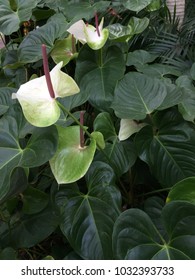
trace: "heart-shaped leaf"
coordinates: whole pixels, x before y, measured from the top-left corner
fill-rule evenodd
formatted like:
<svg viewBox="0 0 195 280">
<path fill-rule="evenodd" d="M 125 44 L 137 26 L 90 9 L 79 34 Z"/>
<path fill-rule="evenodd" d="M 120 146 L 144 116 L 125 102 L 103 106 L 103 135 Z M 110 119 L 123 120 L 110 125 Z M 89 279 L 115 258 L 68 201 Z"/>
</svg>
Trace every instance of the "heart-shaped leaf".
<svg viewBox="0 0 195 280">
<path fill-rule="evenodd" d="M 21 22 L 29 20 L 32 14 L 32 10 L 37 6 L 38 0 L 33 0 L 29 2 L 27 1 L 20 0 L 14 1 L 4 0 L 0 0 L 0 32 L 1 32 L 6 35 L 9 35 L 18 30 Z"/>
<path fill-rule="evenodd" d="M 82 194 L 76 186 L 68 185 L 60 188 L 56 195 L 56 202 L 62 212 L 62 216 L 61 229 L 75 251 L 84 259 L 112 259 L 113 256 L 112 251 L 112 232 L 114 223 L 120 212 L 121 202 L 121 197 L 120 193 L 114 184 L 115 178 L 114 172 L 110 166 L 101 162 L 94 162 L 91 166 L 86 176 L 87 187 L 88 191 Z"/>
<path fill-rule="evenodd" d="M 47 52 L 51 51 L 54 46 L 54 42 L 55 40 L 60 38 L 67 28 L 67 23 L 65 17 L 61 14 L 57 14 L 50 18 L 50 20 L 44 25 L 39 28 L 32 31 L 26 36 L 20 45 L 18 49 L 18 53 L 19 61 L 25 63 L 35 62 L 43 58 L 42 57 L 41 45 L 44 44 L 47 46 Z"/>
<path fill-rule="evenodd" d="M 136 147 L 140 158 L 148 164 L 152 172 L 163 186 L 171 187 L 172 186 L 179 181 L 187 177 L 194 176 L 195 174 L 195 149 L 194 142 L 195 144 L 194 126 L 187 122 L 182 120 L 181 116 L 174 109 L 166 112 L 158 112 L 153 120 L 155 127 L 147 126 L 137 133 L 135 140 Z"/>
<path fill-rule="evenodd" d="M 0 243 L 4 246 L 9 246 L 9 244 L 12 244 L 13 248 L 27 248 L 31 247 L 45 239 L 55 230 L 59 223 L 59 217 L 55 215 L 51 205 L 50 205 L 42 211 L 36 214 L 32 215 L 25 215 L 17 213 L 17 215 L 13 215 L 10 221 L 10 224 L 4 223 L 0 224 Z"/>
<path fill-rule="evenodd" d="M 124 0 L 123 3 L 123 4 L 125 7 L 126 8 L 132 11 L 138 12 L 140 11 L 149 5 L 153 0 Z"/>
<path fill-rule="evenodd" d="M 180 260 L 195 259 L 195 205 L 185 202 L 176 202 L 171 202 L 164 207 L 162 211 L 162 220 L 164 224 L 164 230 L 167 234 L 167 237 L 162 236 L 149 216 L 144 211 L 137 209 L 130 209 L 122 213 L 118 218 L 115 224 L 113 234 L 113 246 L 116 259 L 142 260 L 146 259 L 161 260 Z"/>
<path fill-rule="evenodd" d="M 95 139 L 91 139 L 89 146 L 80 147 L 80 126 L 70 126 L 65 128 L 58 126 L 57 128 L 58 130 L 59 142 L 57 151 L 53 158 L 50 161 L 50 165 L 53 173 L 59 185 L 60 184 L 71 183 L 76 181 L 83 177 L 87 171 L 93 159 L 96 149 L 96 143 Z"/>
<path fill-rule="evenodd" d="M 187 178 L 175 184 L 171 189 L 169 193 L 166 201 L 169 202 L 177 200 L 181 200 L 188 201 L 195 204 L 195 177 L 189 177 L 191 178 Z"/>
<path fill-rule="evenodd" d="M 143 74 L 135 72 L 128 72 L 121 81 L 120 80 L 116 87 L 115 92 L 114 102 L 112 104 L 112 108 L 114 109 L 117 116 L 124 119 L 133 119 L 140 120 L 145 118 L 147 114 L 151 113 L 160 106 L 164 99 L 167 93 L 166 88 L 163 82 L 158 79 L 149 77 Z"/>
<path fill-rule="evenodd" d="M 125 66 L 123 53 L 121 51 L 118 47 L 114 46 L 111 48 L 104 48 L 94 52 L 86 44 L 80 51 L 77 61 L 76 70 L 76 78 L 78 81 L 80 87 L 89 94 L 89 100 L 91 104 L 101 111 L 110 111 L 110 107 L 112 100 L 113 102 L 114 91 L 117 81 L 122 77 L 125 70 Z"/>
<path fill-rule="evenodd" d="M 34 128 L 33 130 L 31 125 L 27 130 L 27 123 L 22 114 L 21 110 L 17 105 L 12 109 L 12 113 L 6 114 L 1 118 L 0 123 L 0 199 L 2 199 L 8 192 L 10 188 L 10 180 L 13 170 L 17 167 L 29 168 L 30 167 L 40 166 L 49 160 L 54 154 L 57 148 L 57 141 L 58 141 L 56 128 L 53 126 L 46 128 L 42 129 Z M 29 131 L 32 135 L 27 142 L 24 138 Z"/>
</svg>

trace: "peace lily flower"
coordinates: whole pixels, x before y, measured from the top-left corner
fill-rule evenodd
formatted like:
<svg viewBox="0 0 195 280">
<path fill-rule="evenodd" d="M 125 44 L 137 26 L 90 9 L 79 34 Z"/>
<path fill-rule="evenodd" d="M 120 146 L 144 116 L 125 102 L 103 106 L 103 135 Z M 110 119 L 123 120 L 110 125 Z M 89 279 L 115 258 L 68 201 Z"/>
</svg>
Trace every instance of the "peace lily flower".
<svg viewBox="0 0 195 280">
<path fill-rule="evenodd" d="M 49 126 L 55 123 L 59 119 L 60 115 L 60 109 L 56 101 L 56 98 L 61 98 L 69 96 L 78 93 L 80 90 L 76 83 L 71 77 L 60 70 L 62 68 L 63 62 L 59 62 L 50 72 L 51 84 L 53 87 L 54 96 L 52 98 L 48 85 L 47 77 L 45 75 L 41 77 L 31 80 L 21 86 L 17 92 L 12 94 L 12 98 L 17 98 L 22 108 L 24 115 L 28 122 L 35 126 L 40 127 L 44 127 Z M 48 73 L 49 76 L 49 70 Z"/>
<path fill-rule="evenodd" d="M 98 22 L 97 15 L 95 15 L 96 27 L 93 26 L 89 24 L 85 24 L 83 20 L 80 20 L 73 24 L 67 31 L 71 34 L 78 40 L 83 44 L 87 43 L 91 49 L 92 48 L 93 50 L 97 50 L 103 47 L 107 40 L 109 35 L 109 32 L 107 28 L 103 29 L 104 18 L 103 17 L 98 27 Z"/>
</svg>

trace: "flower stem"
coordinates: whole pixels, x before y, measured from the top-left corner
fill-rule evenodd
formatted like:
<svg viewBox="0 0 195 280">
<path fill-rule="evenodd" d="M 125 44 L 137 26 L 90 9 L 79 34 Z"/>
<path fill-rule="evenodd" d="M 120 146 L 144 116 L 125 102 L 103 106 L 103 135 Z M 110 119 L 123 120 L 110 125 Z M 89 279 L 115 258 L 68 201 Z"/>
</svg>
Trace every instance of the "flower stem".
<svg viewBox="0 0 195 280">
<path fill-rule="evenodd" d="M 75 44 L 75 40 L 74 35 L 71 36 L 72 49 L 72 53 L 73 55 L 76 51 Z"/>
<path fill-rule="evenodd" d="M 80 147 L 83 148 L 84 146 L 85 141 L 84 137 L 84 133 L 82 128 L 80 125 Z M 84 113 L 86 112 L 82 111 L 80 113 L 80 123 L 83 127 L 84 123 Z"/>
<path fill-rule="evenodd" d="M 54 100 L 55 96 L 55 95 L 53 87 L 51 80 L 49 69 L 48 63 L 48 59 L 46 49 L 46 45 L 44 44 L 42 44 L 42 50 L 43 62 L 44 72 L 45 76 L 48 89 L 49 93 L 52 99 L 53 98 Z"/>
<path fill-rule="evenodd" d="M 98 16 L 96 12 L 95 15 L 95 20 L 96 30 L 99 37 L 100 37 L 100 34 L 98 22 Z"/>
</svg>

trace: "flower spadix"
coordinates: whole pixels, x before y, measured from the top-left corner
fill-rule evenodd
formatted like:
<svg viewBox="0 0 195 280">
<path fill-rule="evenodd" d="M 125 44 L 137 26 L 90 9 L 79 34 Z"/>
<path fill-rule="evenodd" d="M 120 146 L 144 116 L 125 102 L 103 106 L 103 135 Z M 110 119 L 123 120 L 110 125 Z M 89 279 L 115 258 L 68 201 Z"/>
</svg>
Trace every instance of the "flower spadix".
<svg viewBox="0 0 195 280">
<path fill-rule="evenodd" d="M 92 48 L 93 50 L 97 50 L 103 47 L 107 40 L 109 35 L 109 33 L 108 29 L 105 28 L 103 29 L 104 18 L 103 17 L 99 25 L 98 24 L 96 19 L 96 27 L 92 26 L 94 25 L 87 24 L 82 20 L 77 21 L 77 22 L 70 26 L 70 27 L 67 31 L 71 34 L 78 40 L 83 44 L 87 43 L 91 49 Z"/>
<path fill-rule="evenodd" d="M 62 66 L 64 62 L 59 62 L 50 72 L 51 81 L 55 95 L 54 99 L 51 96 L 47 84 L 45 75 L 41 77 L 31 80 L 24 84 L 20 86 L 19 90 L 15 93 L 13 93 L 12 98 L 17 98 L 22 108 L 24 115 L 28 122 L 35 126 L 40 127 L 46 127 L 51 125 L 55 123 L 59 119 L 60 115 L 60 109 L 57 104 L 56 98 L 61 98 L 69 96 L 77 93 L 80 91 L 75 81 L 68 75 L 61 71 Z"/>
</svg>

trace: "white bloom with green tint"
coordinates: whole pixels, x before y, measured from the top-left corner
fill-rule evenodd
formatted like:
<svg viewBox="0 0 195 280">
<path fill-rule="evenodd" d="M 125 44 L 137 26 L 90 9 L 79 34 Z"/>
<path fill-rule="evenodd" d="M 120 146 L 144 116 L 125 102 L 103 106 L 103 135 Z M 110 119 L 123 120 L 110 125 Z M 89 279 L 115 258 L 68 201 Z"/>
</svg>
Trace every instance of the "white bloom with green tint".
<svg viewBox="0 0 195 280">
<path fill-rule="evenodd" d="M 26 83 L 21 85 L 17 93 L 13 93 L 12 98 L 17 98 L 22 108 L 24 115 L 28 122 L 35 126 L 40 127 L 46 127 L 51 125 L 55 123 L 59 119 L 60 115 L 60 110 L 55 99 L 56 98 L 61 98 L 69 96 L 78 93 L 80 90 L 76 83 L 71 77 L 60 70 L 64 62 L 60 62 L 51 70 L 50 75 L 55 95 L 55 98 L 51 97 L 48 89 L 46 80 L 45 76 L 31 80 Z"/>
<path fill-rule="evenodd" d="M 71 34 L 78 40 L 83 44 L 87 43 L 91 49 L 92 48 L 93 50 L 97 50 L 103 47 L 107 40 L 109 35 L 109 33 L 108 29 L 104 28 L 103 30 L 103 25 L 104 19 L 103 17 L 98 27 L 99 31 L 99 35 L 97 29 L 97 28 L 89 24 L 85 24 L 83 20 L 80 20 L 73 24 L 67 31 Z"/>
</svg>

